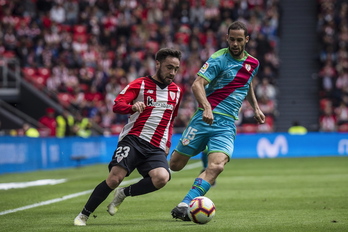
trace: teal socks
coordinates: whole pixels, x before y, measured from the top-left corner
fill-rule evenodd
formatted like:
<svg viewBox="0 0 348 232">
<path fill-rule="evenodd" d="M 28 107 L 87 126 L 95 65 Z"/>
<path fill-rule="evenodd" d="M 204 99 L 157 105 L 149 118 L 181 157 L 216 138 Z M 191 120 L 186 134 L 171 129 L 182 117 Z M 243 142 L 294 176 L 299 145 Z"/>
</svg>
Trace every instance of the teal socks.
<svg viewBox="0 0 348 232">
<path fill-rule="evenodd" d="M 198 196 L 203 196 L 207 193 L 211 186 L 209 182 L 206 181 L 201 178 L 196 178 L 190 190 L 184 198 L 182 202 L 189 204 L 193 198 L 197 197 Z"/>
</svg>

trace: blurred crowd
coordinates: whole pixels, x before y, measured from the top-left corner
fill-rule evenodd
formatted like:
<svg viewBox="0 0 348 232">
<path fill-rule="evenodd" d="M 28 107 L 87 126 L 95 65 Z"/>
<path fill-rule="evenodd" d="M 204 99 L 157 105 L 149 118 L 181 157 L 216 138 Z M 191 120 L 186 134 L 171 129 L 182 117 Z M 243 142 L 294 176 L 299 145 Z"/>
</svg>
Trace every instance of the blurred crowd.
<svg viewBox="0 0 348 232">
<path fill-rule="evenodd" d="M 271 132 L 275 130 L 274 125 L 277 115 L 277 82 L 279 65 L 278 50 L 279 16 L 279 0 L 101 0 L 0 0 L 0 55 L 6 57 L 15 57 L 19 59 L 24 78 L 54 98 L 68 111 L 79 112 L 83 117 L 105 129 L 105 134 L 118 134 L 129 116 L 112 113 L 113 102 L 117 94 L 130 82 L 139 77 L 153 74 L 155 70 L 154 55 L 160 47 L 172 47 L 183 51 L 182 65 L 175 81 L 183 89 L 184 97 L 175 126 L 175 133 L 181 133 L 197 107 L 191 89 L 191 85 L 196 76 L 197 71 L 213 52 L 227 46 L 226 41 L 227 27 L 235 20 L 243 21 L 247 25 L 251 39 L 246 49 L 250 54 L 259 59 L 261 64 L 258 75 L 254 79 L 255 91 L 260 102 L 260 107 L 267 117 L 265 125 L 257 125 L 253 117 L 253 111 L 245 100 L 237 124 L 239 133 Z M 322 25 L 318 25 L 324 33 L 324 27 L 330 27 L 331 23 L 323 8 Z M 325 57 L 329 57 L 330 46 L 326 46 L 321 57 L 334 67 L 335 61 Z M 338 60 L 340 52 L 348 47 L 341 48 L 331 47 Z M 347 36 L 345 24 L 340 24 L 341 37 Z M 338 17 L 333 18 L 336 26 Z M 338 16 L 346 12 L 339 12 Z"/>
<path fill-rule="evenodd" d="M 320 131 L 331 132 L 335 131 L 348 132 L 348 0 L 318 0 L 318 20 L 317 29 L 321 47 L 318 55 L 320 64 L 320 69 L 318 75 L 320 82 L 320 106 L 321 114 L 319 119 Z"/>
</svg>

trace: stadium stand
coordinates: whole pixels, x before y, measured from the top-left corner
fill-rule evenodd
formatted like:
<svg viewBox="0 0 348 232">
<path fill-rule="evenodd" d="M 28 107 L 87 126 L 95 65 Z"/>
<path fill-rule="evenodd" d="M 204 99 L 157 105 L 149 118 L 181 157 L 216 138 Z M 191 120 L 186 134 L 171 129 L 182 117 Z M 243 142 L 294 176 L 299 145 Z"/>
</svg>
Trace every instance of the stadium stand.
<svg viewBox="0 0 348 232">
<path fill-rule="evenodd" d="M 320 89 L 319 102 L 321 114 L 319 119 L 320 131 L 329 132 L 337 131 L 342 132 L 348 132 L 348 22 L 347 18 L 348 12 L 348 1 L 344 0 L 318 0 L 318 21 L 317 28 L 321 46 L 319 51 L 318 58 L 321 68 L 318 72 L 318 77 Z"/>
<path fill-rule="evenodd" d="M 241 20 L 247 24 L 251 38 L 247 48 L 248 52 L 259 59 L 261 63 L 259 73 L 254 80 L 255 91 L 268 118 L 266 124 L 261 126 L 251 119 L 253 113 L 245 102 L 240 114 L 240 119 L 237 123 L 239 133 L 272 132 L 276 130 L 274 123 L 277 118 L 277 83 L 279 63 L 278 53 L 279 9 L 279 0 L 252 0 L 238 1 L 220 0 L 216 1 L 206 0 L 158 0 L 154 1 L 134 0 L 67 0 L 2 0 L 0 10 L 0 56 L 15 56 L 20 62 L 23 77 L 39 89 L 44 89 L 47 96 L 57 101 L 64 108 L 72 112 L 77 111 L 105 130 L 105 134 L 117 134 L 128 117 L 112 114 L 112 101 L 126 84 L 138 77 L 154 73 L 155 66 L 152 57 L 159 47 L 174 47 L 183 51 L 182 67 L 175 81 L 184 89 L 184 98 L 175 127 L 175 133 L 181 133 L 195 110 L 196 106 L 190 87 L 199 69 L 207 58 L 216 50 L 226 46 L 225 37 L 228 25 L 234 20 Z"/>
</svg>

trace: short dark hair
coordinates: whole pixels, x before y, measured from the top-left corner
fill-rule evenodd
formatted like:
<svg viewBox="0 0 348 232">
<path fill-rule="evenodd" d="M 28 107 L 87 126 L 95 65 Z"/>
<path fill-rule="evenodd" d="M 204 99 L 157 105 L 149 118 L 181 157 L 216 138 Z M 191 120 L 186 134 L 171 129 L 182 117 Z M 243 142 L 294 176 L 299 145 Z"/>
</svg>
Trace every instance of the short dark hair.
<svg viewBox="0 0 348 232">
<path fill-rule="evenodd" d="M 155 60 L 159 60 L 157 61 L 161 62 L 167 58 L 169 56 L 179 58 L 177 59 L 181 60 L 181 51 L 169 48 L 163 48 L 161 49 L 156 53 Z"/>
<path fill-rule="evenodd" d="M 244 32 L 245 37 L 248 36 L 248 32 L 247 28 L 245 24 L 239 21 L 236 21 L 234 22 L 230 25 L 228 29 L 228 34 L 230 30 L 243 30 Z"/>
</svg>

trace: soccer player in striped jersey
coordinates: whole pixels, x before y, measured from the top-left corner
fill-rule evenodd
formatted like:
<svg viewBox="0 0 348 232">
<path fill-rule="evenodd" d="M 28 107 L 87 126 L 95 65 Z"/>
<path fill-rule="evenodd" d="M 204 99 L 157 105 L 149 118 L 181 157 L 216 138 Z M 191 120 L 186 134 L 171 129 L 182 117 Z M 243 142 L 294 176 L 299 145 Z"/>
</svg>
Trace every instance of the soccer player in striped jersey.
<svg viewBox="0 0 348 232">
<path fill-rule="evenodd" d="M 171 140 L 174 120 L 177 115 L 179 106 L 182 98 L 182 90 L 173 81 L 180 67 L 181 52 L 177 50 L 167 48 L 163 48 L 158 51 L 155 58 L 156 64 L 156 73 L 152 76 L 141 77 L 128 84 L 120 93 L 115 100 L 113 111 L 120 114 L 130 114 L 128 122 L 124 127 L 120 135 L 117 147 L 108 166 L 109 170 L 109 176 L 95 188 L 84 207 L 74 221 L 74 225 L 81 226 L 85 226 L 89 216 L 108 196 L 116 188 L 113 201 L 109 204 L 107 210 L 110 215 L 114 215 L 125 198 L 129 196 L 136 196 L 146 194 L 157 190 L 165 186 L 170 179 L 170 174 L 167 157 L 171 144 Z M 130 175 L 135 168 L 143 177 L 140 181 L 127 187 L 121 188 L 117 188 L 125 177 Z"/>
<path fill-rule="evenodd" d="M 180 171 L 187 163 L 189 159 L 203 151 L 207 145 L 208 161 L 208 167 L 194 181 L 192 187 L 183 199 L 171 212 L 173 218 L 178 218 L 185 221 L 190 220 L 187 214 L 188 205 L 193 198 L 205 195 L 218 176 L 223 170 L 225 165 L 231 158 L 234 148 L 234 142 L 236 134 L 236 127 L 234 122 L 238 119 L 238 113 L 245 98 L 247 99 L 253 108 L 257 122 L 264 123 L 265 117 L 259 107 L 253 90 L 252 81 L 258 70 L 260 62 L 245 51 L 245 47 L 249 40 L 246 26 L 242 22 L 236 21 L 231 24 L 228 29 L 227 39 L 228 47 L 215 52 L 200 69 L 192 86 L 192 90 L 199 105 L 198 109 L 191 119 L 170 159 L 170 169 L 174 171 Z"/>
</svg>

